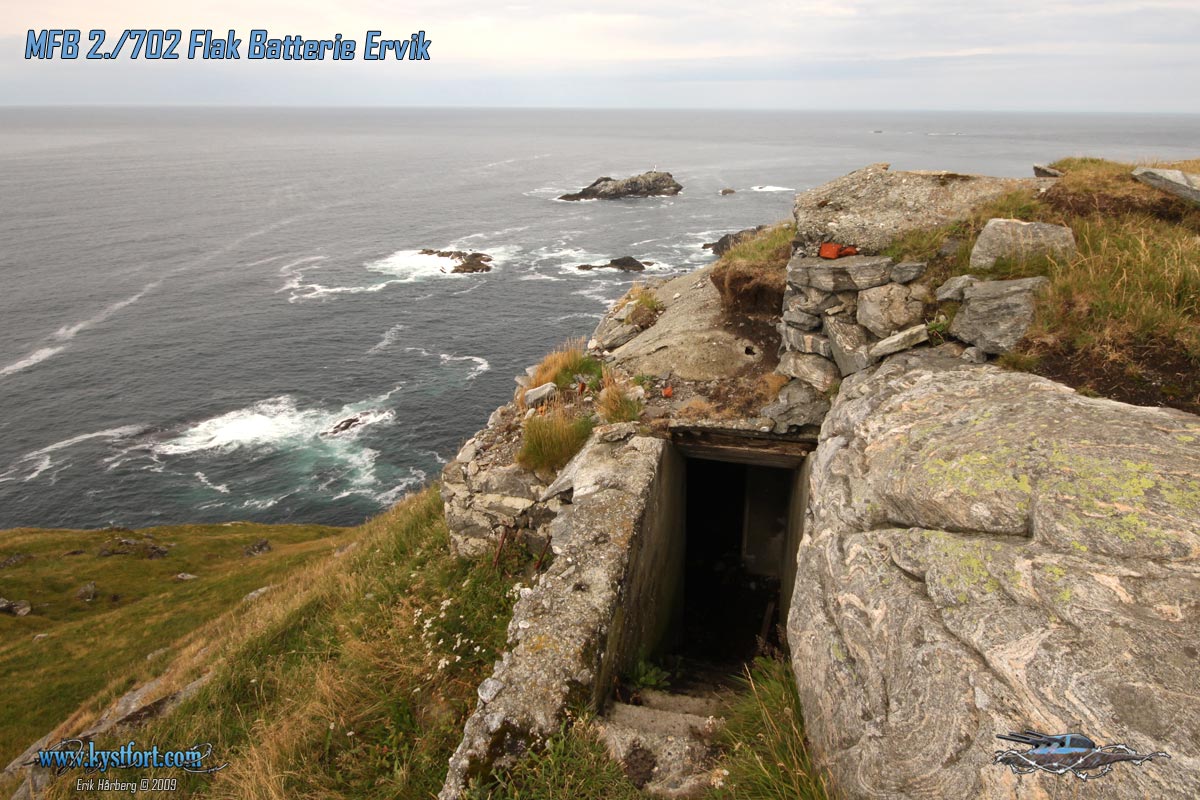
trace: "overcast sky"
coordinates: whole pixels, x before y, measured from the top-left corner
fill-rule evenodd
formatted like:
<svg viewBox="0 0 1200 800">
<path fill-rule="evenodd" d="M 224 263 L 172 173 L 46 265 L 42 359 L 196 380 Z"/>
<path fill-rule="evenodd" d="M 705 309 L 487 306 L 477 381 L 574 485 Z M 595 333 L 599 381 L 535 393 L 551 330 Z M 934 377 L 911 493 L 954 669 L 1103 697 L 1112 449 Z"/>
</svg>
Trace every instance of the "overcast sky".
<svg viewBox="0 0 1200 800">
<path fill-rule="evenodd" d="M 741 0 L 562 0 L 506 4 L 482 0 L 228 0 L 189 3 L 187 11 L 161 0 L 0 0 L 0 104 L 103 104 L 388 105 L 1027 110 L 1200 112 L 1200 0 L 891 0 Z M 400 40 L 421 29 L 432 42 L 429 62 L 344 62 L 60 61 L 24 60 L 26 32 L 34 28 L 105 28 L 114 39 L 125 28 L 235 29 L 244 39 L 252 28 L 267 28 L 274 36 L 332 37 L 336 32 L 361 42 L 370 28 Z"/>
</svg>

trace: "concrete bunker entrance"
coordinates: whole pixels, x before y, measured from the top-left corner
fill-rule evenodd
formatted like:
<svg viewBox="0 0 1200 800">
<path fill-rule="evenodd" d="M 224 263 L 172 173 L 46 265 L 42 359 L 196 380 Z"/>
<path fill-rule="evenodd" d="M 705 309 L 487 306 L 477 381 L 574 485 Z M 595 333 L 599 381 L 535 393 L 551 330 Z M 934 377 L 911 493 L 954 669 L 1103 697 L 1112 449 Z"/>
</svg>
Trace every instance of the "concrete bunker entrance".
<svg viewBox="0 0 1200 800">
<path fill-rule="evenodd" d="M 794 480 L 792 469 L 689 457 L 685 462 L 684 560 L 682 610 L 672 650 L 684 659 L 737 668 L 756 654 L 780 647 L 779 626 L 789 507 Z"/>
<path fill-rule="evenodd" d="M 783 632 L 795 577 L 795 555 L 801 535 L 807 496 L 805 463 L 816 442 L 741 431 L 723 434 L 707 430 L 675 430 L 660 476 L 659 494 L 649 521 L 648 557 L 645 562 L 655 588 L 649 591 L 658 601 L 638 605 L 643 615 L 640 628 L 651 635 L 641 652 L 671 666 L 677 672 L 737 674 L 755 655 L 786 648 Z"/>
</svg>

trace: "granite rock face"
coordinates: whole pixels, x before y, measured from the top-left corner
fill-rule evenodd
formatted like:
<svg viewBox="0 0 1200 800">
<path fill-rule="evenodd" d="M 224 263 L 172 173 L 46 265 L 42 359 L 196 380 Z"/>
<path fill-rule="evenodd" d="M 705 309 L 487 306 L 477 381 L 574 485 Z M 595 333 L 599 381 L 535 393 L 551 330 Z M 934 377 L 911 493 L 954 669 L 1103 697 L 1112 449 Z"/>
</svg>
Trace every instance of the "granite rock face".
<svg viewBox="0 0 1200 800">
<path fill-rule="evenodd" d="M 1045 257 L 1062 259 L 1069 258 L 1075 254 L 1076 246 L 1073 232 L 1067 227 L 1038 222 L 1025 222 L 1013 219 L 991 219 L 984 227 L 971 251 L 970 266 L 973 270 L 991 270 L 999 259 L 1023 259 Z"/>
<path fill-rule="evenodd" d="M 624 179 L 614 179 L 610 177 L 601 177 L 579 192 L 560 196 L 559 200 L 573 201 L 595 199 L 617 199 L 629 197 L 671 196 L 679 194 L 683 188 L 669 172 L 649 171 Z"/>
<path fill-rule="evenodd" d="M 1200 175 L 1185 173 L 1179 170 L 1138 167 L 1132 173 L 1133 177 L 1142 183 L 1172 194 L 1200 206 Z"/>
<path fill-rule="evenodd" d="M 990 354 L 999 354 L 1011 350 L 1022 338 L 1032 322 L 1034 313 L 1034 296 L 1037 290 L 1048 284 L 1048 280 L 1041 277 L 1014 280 L 974 282 L 962 289 L 963 304 L 951 323 L 948 333 Z"/>
<path fill-rule="evenodd" d="M 798 552 L 798 580 L 790 609 L 788 636 L 810 742 L 845 797 L 1049 798 L 1052 779 L 1042 775 L 1017 776 L 992 760 L 997 734 L 1029 728 L 1051 732 L 1081 731 L 1102 744 L 1122 742 L 1141 752 L 1166 750 L 1173 758 L 1140 766 L 1119 765 L 1112 776 L 1086 784 L 1088 798 L 1192 798 L 1200 779 L 1200 654 L 1200 416 L 1077 396 L 1071 389 L 1035 376 L 976 365 L 927 350 L 903 353 L 846 380 L 824 424 L 812 467 L 808 526 Z"/>
<path fill-rule="evenodd" d="M 855 246 L 863 253 L 878 253 L 905 232 L 936 227 L 966 217 L 976 206 L 1021 188 L 1046 188 L 1054 183 L 1050 179 L 1007 179 L 942 172 L 890 171 L 888 164 L 874 164 L 797 195 L 794 207 L 799 253 L 813 256 L 819 244 L 828 240 Z"/>
</svg>

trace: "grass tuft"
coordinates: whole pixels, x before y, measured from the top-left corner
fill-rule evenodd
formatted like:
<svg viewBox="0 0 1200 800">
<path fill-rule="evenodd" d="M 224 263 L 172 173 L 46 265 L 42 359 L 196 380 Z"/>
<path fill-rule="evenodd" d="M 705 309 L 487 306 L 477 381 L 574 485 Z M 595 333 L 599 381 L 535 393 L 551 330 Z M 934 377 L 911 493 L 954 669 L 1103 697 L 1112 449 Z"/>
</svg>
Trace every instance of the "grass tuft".
<svg viewBox="0 0 1200 800">
<path fill-rule="evenodd" d="M 724 735 L 729 750 L 719 766 L 729 772 L 722 785 L 711 794 L 711 799 L 736 798 L 740 800 L 825 800 L 832 795 L 829 779 L 813 764 L 805 739 L 800 703 L 790 666 L 782 660 L 760 658 L 747 668 L 744 680 L 745 690 L 740 694 L 730 710 Z"/>
<path fill-rule="evenodd" d="M 583 447 L 591 433 L 593 424 L 588 416 L 574 413 L 560 404 L 551 404 L 543 408 L 543 413 L 533 416 L 525 423 L 521 449 L 516 457 L 519 465 L 529 470 L 559 470 Z"/>
<path fill-rule="evenodd" d="M 603 364 L 585 352 L 585 343 L 581 340 L 572 340 L 546 355 L 536 368 L 531 378 L 529 388 L 535 388 L 551 381 L 562 391 L 575 386 L 581 379 L 584 384 L 598 381 L 602 374 Z M 524 388 L 517 391 L 518 406 L 524 410 Z"/>
<path fill-rule="evenodd" d="M 610 370 L 605 370 L 603 378 L 603 386 L 597 399 L 596 407 L 602 421 L 609 423 L 631 422 L 640 419 L 644 406 L 643 401 L 633 396 L 626 385 Z"/>
</svg>

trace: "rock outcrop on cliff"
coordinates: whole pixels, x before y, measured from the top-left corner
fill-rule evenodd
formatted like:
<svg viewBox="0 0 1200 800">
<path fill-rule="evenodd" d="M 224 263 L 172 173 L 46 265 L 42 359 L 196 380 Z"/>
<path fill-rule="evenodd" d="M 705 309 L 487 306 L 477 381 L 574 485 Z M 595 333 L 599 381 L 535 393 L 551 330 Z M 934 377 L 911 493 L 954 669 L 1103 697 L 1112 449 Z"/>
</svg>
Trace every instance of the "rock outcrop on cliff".
<svg viewBox="0 0 1200 800">
<path fill-rule="evenodd" d="M 1122 742 L 1141 752 L 1167 750 L 1173 760 L 1132 767 L 1087 786 L 1089 798 L 1190 798 L 1199 784 L 1200 686 L 1200 418 L 1173 410 L 1139 407 L 1076 395 L 1071 389 L 1036 376 L 973 365 L 927 350 L 899 355 L 846 379 L 824 424 L 812 467 L 809 524 L 798 554 L 798 578 L 789 616 L 788 637 L 810 741 L 845 797 L 885 798 L 937 797 L 1048 798 L 1047 775 L 1018 776 L 991 761 L 997 734 L 1024 729 L 1083 732 L 1102 743 Z"/>
<path fill-rule="evenodd" d="M 650 171 L 624 179 L 614 179 L 610 177 L 601 177 L 578 192 L 560 196 L 558 200 L 571 201 L 598 199 L 617 199 L 629 197 L 675 196 L 684 189 L 669 172 L 657 171 Z"/>
<path fill-rule="evenodd" d="M 909 231 L 933 228 L 968 216 L 973 209 L 1014 190 L 1031 187 L 1046 188 L 1054 184 L 1054 179 L 1009 179 L 944 172 L 905 171 L 891 172 L 887 163 L 868 166 L 818 187 L 797 195 L 794 208 L 797 225 L 796 244 L 800 255 L 814 255 L 820 242 L 833 241 L 857 247 L 862 254 L 878 253 L 897 237 Z"/>
</svg>

